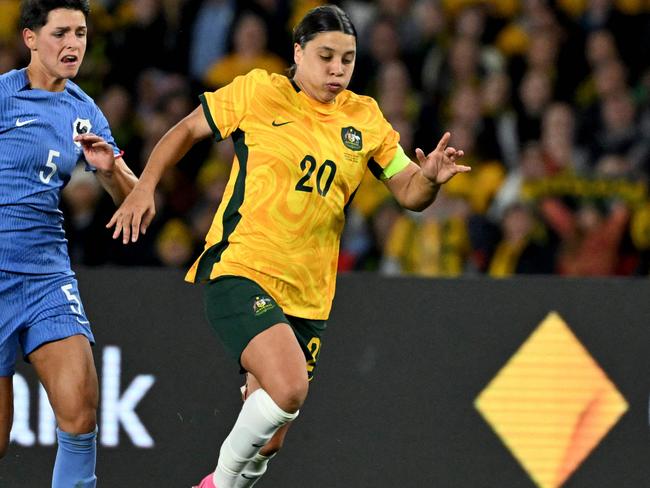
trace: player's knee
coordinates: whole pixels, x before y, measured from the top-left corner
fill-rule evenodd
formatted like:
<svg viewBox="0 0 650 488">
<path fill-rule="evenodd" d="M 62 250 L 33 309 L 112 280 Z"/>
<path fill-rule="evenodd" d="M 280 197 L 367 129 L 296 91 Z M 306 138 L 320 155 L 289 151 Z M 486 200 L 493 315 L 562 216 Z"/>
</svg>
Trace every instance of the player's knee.
<svg viewBox="0 0 650 488">
<path fill-rule="evenodd" d="M 94 430 L 96 426 L 96 417 L 91 415 L 85 416 L 84 415 L 73 418 L 67 419 L 59 419 L 57 422 L 59 428 L 65 432 L 72 435 L 79 435 L 88 433 Z"/>
<path fill-rule="evenodd" d="M 284 382 L 277 393 L 278 401 L 277 399 L 278 406 L 286 412 L 293 413 L 299 410 L 302 406 L 306 399 L 309 385 L 306 377 Z"/>
<path fill-rule="evenodd" d="M 97 416 L 96 414 L 97 404 L 91 401 L 82 401 L 75 407 L 60 410 L 56 412 L 57 423 L 60 429 L 70 434 L 78 435 L 87 433 L 92 431 L 96 428 Z"/>
</svg>

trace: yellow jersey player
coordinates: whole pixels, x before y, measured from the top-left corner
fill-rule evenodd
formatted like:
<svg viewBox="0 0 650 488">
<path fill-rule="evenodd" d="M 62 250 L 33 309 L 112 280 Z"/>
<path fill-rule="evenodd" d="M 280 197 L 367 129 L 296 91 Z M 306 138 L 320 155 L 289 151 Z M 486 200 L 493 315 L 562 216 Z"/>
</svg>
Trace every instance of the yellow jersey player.
<svg viewBox="0 0 650 488">
<path fill-rule="evenodd" d="M 155 147 L 136 187 L 107 225 L 126 244 L 145 232 L 155 214 L 154 191 L 165 169 L 177 163 L 196 142 L 211 135 L 218 141 L 231 136 L 236 154 L 226 191 L 207 236 L 205 250 L 187 274 L 187 280 L 204 282 L 207 316 L 213 328 L 247 377 L 242 410 L 222 446 L 215 471 L 203 479 L 199 488 L 251 487 L 266 471 L 268 460 L 280 449 L 288 428 L 305 400 L 334 294 L 339 242 L 344 223 L 344 212 L 367 170 L 383 180 L 402 207 L 421 211 L 433 202 L 441 185 L 457 174 L 471 169 L 455 163 L 464 153 L 446 145 L 451 135 L 447 132 L 429 155 L 417 150 L 419 165 L 409 160 L 399 145 L 399 136 L 384 118 L 374 100 L 346 90 L 355 65 L 356 30 L 343 10 L 330 4 L 309 11 L 294 30 L 294 64 L 288 76 L 272 75 L 257 69 L 217 91 L 201 95 L 201 105 L 167 133 Z"/>
</svg>

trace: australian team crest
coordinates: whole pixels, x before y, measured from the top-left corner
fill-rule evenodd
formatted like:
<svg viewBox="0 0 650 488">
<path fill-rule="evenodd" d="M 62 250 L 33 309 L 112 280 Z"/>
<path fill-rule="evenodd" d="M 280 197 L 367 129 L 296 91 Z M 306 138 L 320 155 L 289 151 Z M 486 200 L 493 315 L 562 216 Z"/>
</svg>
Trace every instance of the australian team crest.
<svg viewBox="0 0 650 488">
<path fill-rule="evenodd" d="M 362 135 L 360 131 L 351 126 L 341 129 L 341 135 L 343 143 L 346 147 L 354 151 L 360 151 L 362 148 Z"/>
<path fill-rule="evenodd" d="M 92 127 L 91 123 L 89 119 L 83 119 L 77 118 L 73 124 L 73 138 L 77 136 L 77 135 L 89 133 Z M 74 141 L 76 145 L 80 147 L 80 142 Z"/>
<path fill-rule="evenodd" d="M 256 296 L 253 302 L 253 311 L 255 316 L 258 316 L 271 309 L 275 306 L 272 300 L 268 297 L 264 297 Z"/>
</svg>

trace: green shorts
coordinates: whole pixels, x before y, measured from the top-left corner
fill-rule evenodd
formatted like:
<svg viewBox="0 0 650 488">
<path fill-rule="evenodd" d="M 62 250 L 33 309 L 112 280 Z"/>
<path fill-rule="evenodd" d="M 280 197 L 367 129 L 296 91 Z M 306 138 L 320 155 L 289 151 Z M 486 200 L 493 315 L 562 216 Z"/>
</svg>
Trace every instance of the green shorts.
<svg viewBox="0 0 650 488">
<path fill-rule="evenodd" d="M 245 372 L 240 363 L 241 354 L 252 338 L 267 329 L 278 323 L 286 323 L 291 326 L 305 356 L 309 380 L 312 379 L 321 347 L 321 335 L 326 327 L 326 320 L 312 320 L 286 315 L 274 299 L 255 282 L 246 278 L 234 276 L 224 276 L 204 284 L 204 298 L 206 313 L 208 320 L 227 350 L 240 365 L 240 372 Z"/>
</svg>

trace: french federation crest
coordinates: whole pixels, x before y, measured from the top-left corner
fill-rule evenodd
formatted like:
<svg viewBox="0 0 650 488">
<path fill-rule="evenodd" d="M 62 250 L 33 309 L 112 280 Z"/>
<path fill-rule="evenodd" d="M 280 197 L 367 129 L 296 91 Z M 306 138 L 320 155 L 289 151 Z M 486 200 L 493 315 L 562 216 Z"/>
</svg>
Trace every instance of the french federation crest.
<svg viewBox="0 0 650 488">
<path fill-rule="evenodd" d="M 343 143 L 346 147 L 354 151 L 360 151 L 362 148 L 362 133 L 353 127 L 351 126 L 341 129 L 341 135 Z"/>
<path fill-rule="evenodd" d="M 73 138 L 77 136 L 77 135 L 89 133 L 92 127 L 91 123 L 89 119 L 83 119 L 77 118 L 73 124 Z M 74 142 L 79 148 L 81 145 L 79 142 L 75 141 Z"/>
</svg>

